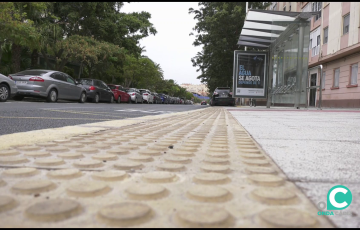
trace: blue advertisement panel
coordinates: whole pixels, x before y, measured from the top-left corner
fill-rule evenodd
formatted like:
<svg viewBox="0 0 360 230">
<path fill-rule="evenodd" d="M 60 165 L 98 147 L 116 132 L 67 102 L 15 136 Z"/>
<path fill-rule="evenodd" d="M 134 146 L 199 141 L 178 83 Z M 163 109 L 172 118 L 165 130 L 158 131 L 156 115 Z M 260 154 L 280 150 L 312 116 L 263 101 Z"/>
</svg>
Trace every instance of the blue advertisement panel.
<svg viewBox="0 0 360 230">
<path fill-rule="evenodd" d="M 266 98 L 267 72 L 267 52 L 247 51 L 234 51 L 234 61 L 233 92 L 233 96 L 241 98 Z"/>
</svg>

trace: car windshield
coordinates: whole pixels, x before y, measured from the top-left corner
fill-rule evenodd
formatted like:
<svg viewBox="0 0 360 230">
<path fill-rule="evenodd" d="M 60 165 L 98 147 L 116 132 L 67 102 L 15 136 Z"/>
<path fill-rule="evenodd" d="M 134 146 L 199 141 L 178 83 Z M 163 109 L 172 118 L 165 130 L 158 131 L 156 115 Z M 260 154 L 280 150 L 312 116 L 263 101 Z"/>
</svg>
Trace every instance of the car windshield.
<svg viewBox="0 0 360 230">
<path fill-rule="evenodd" d="M 110 89 L 114 90 L 115 88 L 116 90 L 116 86 L 114 85 L 108 85 Z"/>
<path fill-rule="evenodd" d="M 125 92 L 135 92 L 135 90 L 133 89 L 129 89 Z"/>
<path fill-rule="evenodd" d="M 83 85 L 93 85 L 93 81 L 89 79 L 79 79 L 78 82 Z"/>
<path fill-rule="evenodd" d="M 24 70 L 26 71 L 19 72 L 13 75 L 43 75 L 49 72 L 50 71 L 38 70 Z"/>
<path fill-rule="evenodd" d="M 141 94 L 146 93 L 148 93 L 144 90 L 140 90 L 140 92 Z"/>
</svg>

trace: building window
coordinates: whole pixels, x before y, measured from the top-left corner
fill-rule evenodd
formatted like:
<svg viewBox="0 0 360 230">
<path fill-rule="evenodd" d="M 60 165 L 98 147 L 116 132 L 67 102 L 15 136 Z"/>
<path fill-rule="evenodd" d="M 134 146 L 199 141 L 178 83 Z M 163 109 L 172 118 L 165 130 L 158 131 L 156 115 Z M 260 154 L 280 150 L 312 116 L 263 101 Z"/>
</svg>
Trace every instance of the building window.
<svg viewBox="0 0 360 230">
<path fill-rule="evenodd" d="M 324 30 L 323 44 L 327 44 L 328 42 L 328 28 L 327 26 Z"/>
<path fill-rule="evenodd" d="M 326 71 L 323 71 L 322 77 L 321 81 L 322 79 L 321 86 L 322 84 L 322 89 L 325 89 L 325 81 L 326 77 L 325 79 L 326 73 Z"/>
<path fill-rule="evenodd" d="M 336 70 L 335 68 L 334 75 L 334 82 L 333 86 L 334 88 L 338 88 L 339 86 L 340 69 L 341 68 L 337 68 Z"/>
<path fill-rule="evenodd" d="M 309 48 L 309 50 L 311 50 L 312 44 L 312 39 L 310 39 Z"/>
<path fill-rule="evenodd" d="M 312 10 L 313 12 L 317 12 L 319 11 L 320 13 L 318 15 L 314 16 L 315 18 L 314 22 L 315 21 L 316 21 L 320 18 L 321 18 L 321 8 L 322 2 L 313 2 L 312 5 Z"/>
<path fill-rule="evenodd" d="M 350 14 L 347 14 L 347 15 L 343 17 L 343 35 L 349 32 L 349 24 Z"/>
<path fill-rule="evenodd" d="M 357 84 L 358 72 L 358 64 L 355 64 L 351 66 L 351 79 L 350 83 L 351 85 L 355 85 Z"/>
<path fill-rule="evenodd" d="M 283 8 L 283 11 L 286 11 L 286 4 Z"/>
<path fill-rule="evenodd" d="M 317 36 L 317 41 L 316 46 L 312 47 L 312 57 L 318 55 L 319 54 L 320 40 L 320 35 Z"/>
</svg>

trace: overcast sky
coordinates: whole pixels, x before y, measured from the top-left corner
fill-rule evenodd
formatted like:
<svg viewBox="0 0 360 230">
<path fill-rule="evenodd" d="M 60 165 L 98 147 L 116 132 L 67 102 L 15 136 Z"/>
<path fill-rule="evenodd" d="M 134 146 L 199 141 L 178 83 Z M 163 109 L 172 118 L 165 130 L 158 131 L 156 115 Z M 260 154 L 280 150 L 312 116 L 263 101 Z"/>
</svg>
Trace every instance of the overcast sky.
<svg viewBox="0 0 360 230">
<path fill-rule="evenodd" d="M 179 84 L 185 83 L 200 84 L 200 80 L 196 78 L 200 73 L 196 72 L 196 68 L 192 66 L 191 58 L 195 56 L 197 52 L 201 51 L 201 47 L 194 47 L 192 44 L 195 38 L 194 36 L 189 36 L 197 21 L 193 19 L 194 14 L 188 14 L 188 9 L 191 8 L 198 9 L 198 3 L 190 2 L 177 2 L 169 3 L 147 2 L 133 2 L 131 3 L 125 3 L 121 11 L 126 13 L 131 12 L 138 12 L 145 11 L 151 13 L 151 17 L 150 22 L 153 24 L 157 31 L 156 36 L 152 35 L 141 40 L 140 43 L 141 47 L 145 46 L 145 50 L 144 54 L 153 60 L 154 62 L 159 63 L 163 70 L 165 79 L 173 79 Z"/>
</svg>

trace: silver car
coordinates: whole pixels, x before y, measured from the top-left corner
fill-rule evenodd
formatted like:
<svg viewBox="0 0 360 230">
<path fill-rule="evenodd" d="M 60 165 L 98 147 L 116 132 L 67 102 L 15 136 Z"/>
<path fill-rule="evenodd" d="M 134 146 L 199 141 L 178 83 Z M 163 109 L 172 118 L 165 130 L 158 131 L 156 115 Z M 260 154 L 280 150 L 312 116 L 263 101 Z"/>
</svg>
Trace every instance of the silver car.
<svg viewBox="0 0 360 230">
<path fill-rule="evenodd" d="M 132 102 L 135 103 L 143 103 L 143 97 L 138 89 L 134 88 L 130 88 L 125 91 L 130 95 L 130 97 Z"/>
<path fill-rule="evenodd" d="M 86 89 L 82 85 L 78 85 L 73 78 L 66 74 L 62 72 L 51 70 L 46 70 L 35 69 L 31 70 L 26 70 L 15 74 L 11 74 L 10 77 L 15 81 L 18 88 L 18 94 L 14 98 L 14 100 L 21 100 L 25 97 L 39 97 L 46 98 L 48 102 L 55 102 L 59 99 L 70 100 L 77 100 L 81 103 L 83 103 L 87 100 Z"/>
<path fill-rule="evenodd" d="M 0 74 L 0 102 L 6 102 L 9 98 L 15 96 L 18 90 L 16 85 L 14 81 L 9 77 L 3 76 L 5 75 Z"/>
</svg>

